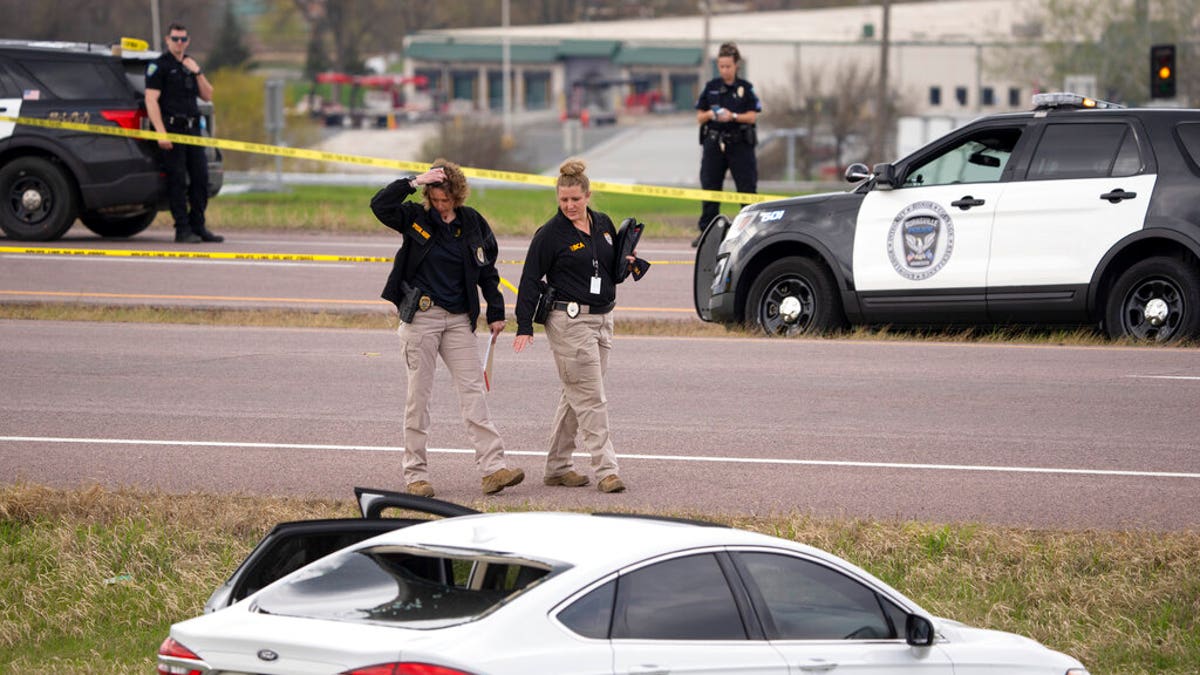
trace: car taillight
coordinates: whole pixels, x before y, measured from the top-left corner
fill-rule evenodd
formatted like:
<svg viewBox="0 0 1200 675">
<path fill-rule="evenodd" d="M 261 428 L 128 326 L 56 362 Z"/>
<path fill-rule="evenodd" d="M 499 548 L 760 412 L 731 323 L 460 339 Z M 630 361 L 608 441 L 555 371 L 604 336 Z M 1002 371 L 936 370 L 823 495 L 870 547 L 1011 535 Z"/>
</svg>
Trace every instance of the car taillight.
<svg viewBox="0 0 1200 675">
<path fill-rule="evenodd" d="M 199 656 L 169 636 L 163 641 L 158 652 L 159 661 L 157 668 L 158 675 L 202 675 L 208 671 L 208 667 L 201 660 Z"/>
<path fill-rule="evenodd" d="M 125 129 L 137 130 L 141 128 L 141 121 L 146 114 L 140 110 L 102 110 L 101 114 L 105 119 L 110 121 Z"/>
<path fill-rule="evenodd" d="M 344 672 L 339 675 L 472 675 L 467 672 L 451 668 L 424 663 L 399 662 L 397 663 L 379 664 Z"/>
</svg>

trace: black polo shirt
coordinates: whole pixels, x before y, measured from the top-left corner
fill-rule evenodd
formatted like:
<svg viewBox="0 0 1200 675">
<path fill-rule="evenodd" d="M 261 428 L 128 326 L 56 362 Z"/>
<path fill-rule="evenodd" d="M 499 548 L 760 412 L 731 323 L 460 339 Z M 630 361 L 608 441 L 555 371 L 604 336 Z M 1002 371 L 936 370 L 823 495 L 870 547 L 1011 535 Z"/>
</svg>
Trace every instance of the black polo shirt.
<svg viewBox="0 0 1200 675">
<path fill-rule="evenodd" d="M 591 236 L 582 233 L 560 211 L 537 231 L 531 241 L 522 272 L 517 304 L 518 334 L 532 334 L 532 317 L 539 293 L 536 282 L 544 277 L 548 285 L 555 289 L 557 301 L 572 301 L 595 307 L 613 304 L 616 294 L 612 272 L 615 255 L 614 244 L 616 233 L 611 220 L 606 214 L 588 209 L 591 220 Z M 601 280 L 599 293 L 591 293 L 591 278 L 598 274 Z"/>
<path fill-rule="evenodd" d="M 736 77 L 732 84 L 727 85 L 720 77 L 710 80 L 702 89 L 695 108 L 704 111 L 710 110 L 714 107 L 719 107 L 727 109 L 732 113 L 740 114 L 751 111 L 762 112 L 761 102 L 753 90 L 753 85 L 745 80 Z M 718 131 L 734 131 L 742 122 L 722 122 L 710 121 L 709 128 Z"/>
<path fill-rule="evenodd" d="M 166 124 L 169 116 L 178 116 L 195 118 L 199 116 L 199 109 L 197 99 L 199 92 L 197 77 L 169 52 L 165 52 L 158 58 L 149 63 L 146 70 L 146 88 L 160 90 L 159 105 Z"/>
<path fill-rule="evenodd" d="M 430 244 L 431 248 L 418 266 L 414 280 L 415 285 L 431 297 L 437 305 L 454 314 L 467 313 L 468 309 L 466 297 L 465 268 L 467 252 L 461 237 L 462 230 L 457 218 L 453 222 L 436 228 Z M 439 217 L 434 213 L 430 213 L 431 219 Z"/>
</svg>

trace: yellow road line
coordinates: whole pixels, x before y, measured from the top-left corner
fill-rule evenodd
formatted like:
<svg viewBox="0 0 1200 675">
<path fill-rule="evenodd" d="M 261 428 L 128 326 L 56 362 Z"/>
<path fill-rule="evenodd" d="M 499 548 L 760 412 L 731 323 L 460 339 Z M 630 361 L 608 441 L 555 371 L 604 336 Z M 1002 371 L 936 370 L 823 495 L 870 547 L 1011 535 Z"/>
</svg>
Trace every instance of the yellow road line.
<svg viewBox="0 0 1200 675">
<path fill-rule="evenodd" d="M 172 259 L 202 259 L 248 261 L 329 262 L 384 263 L 393 263 L 393 257 L 332 255 L 322 254 L 229 252 L 154 250 L 113 249 L 69 248 L 32 246 L 0 246 L 0 253 L 73 257 L 167 258 Z M 651 260 L 651 265 L 694 265 L 694 260 Z M 497 265 L 524 265 L 524 260 L 497 260 Z"/>
</svg>

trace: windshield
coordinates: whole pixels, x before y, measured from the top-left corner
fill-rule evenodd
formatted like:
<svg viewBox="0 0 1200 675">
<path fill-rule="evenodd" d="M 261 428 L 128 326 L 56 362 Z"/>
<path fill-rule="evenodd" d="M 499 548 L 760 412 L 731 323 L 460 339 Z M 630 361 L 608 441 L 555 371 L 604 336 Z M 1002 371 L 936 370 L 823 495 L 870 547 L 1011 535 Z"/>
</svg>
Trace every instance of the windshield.
<svg viewBox="0 0 1200 675">
<path fill-rule="evenodd" d="M 398 547 L 374 547 L 335 555 L 264 591 L 256 600 L 256 609 L 264 613 L 332 620 L 403 625 L 409 628 L 439 628 L 473 620 L 491 611 L 551 573 L 549 564 L 488 554 L 453 554 Z"/>
</svg>

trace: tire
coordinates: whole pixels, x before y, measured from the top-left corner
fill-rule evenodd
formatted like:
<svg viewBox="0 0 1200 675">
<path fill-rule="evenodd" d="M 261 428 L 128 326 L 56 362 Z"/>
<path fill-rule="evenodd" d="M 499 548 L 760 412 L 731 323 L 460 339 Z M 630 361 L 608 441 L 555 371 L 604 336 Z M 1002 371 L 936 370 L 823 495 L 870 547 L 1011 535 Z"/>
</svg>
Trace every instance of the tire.
<svg viewBox="0 0 1200 675">
<path fill-rule="evenodd" d="M 81 220 L 86 227 L 96 234 L 103 237 L 124 238 L 133 236 L 141 232 L 150 226 L 157 216 L 157 212 L 152 210 L 146 213 L 132 216 L 110 216 L 94 213 L 87 213 L 81 216 Z"/>
<path fill-rule="evenodd" d="M 18 240 L 49 241 L 58 239 L 71 227 L 77 215 L 77 200 L 75 187 L 65 171 L 51 161 L 38 157 L 22 157 L 9 162 L 0 169 L 0 227 L 8 237 Z"/>
<path fill-rule="evenodd" d="M 822 263 L 806 257 L 787 257 L 771 263 L 756 278 L 750 289 L 746 311 L 746 323 L 769 335 L 790 337 L 830 332 L 841 328 L 846 324 L 834 276 Z"/>
<path fill-rule="evenodd" d="M 1136 263 L 1119 276 L 1107 300 L 1105 315 L 1105 328 L 1111 338 L 1127 338 L 1138 341 L 1169 342 L 1196 337 L 1200 332 L 1200 272 L 1195 264 L 1168 257 L 1154 257 Z"/>
</svg>

